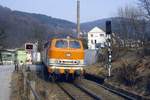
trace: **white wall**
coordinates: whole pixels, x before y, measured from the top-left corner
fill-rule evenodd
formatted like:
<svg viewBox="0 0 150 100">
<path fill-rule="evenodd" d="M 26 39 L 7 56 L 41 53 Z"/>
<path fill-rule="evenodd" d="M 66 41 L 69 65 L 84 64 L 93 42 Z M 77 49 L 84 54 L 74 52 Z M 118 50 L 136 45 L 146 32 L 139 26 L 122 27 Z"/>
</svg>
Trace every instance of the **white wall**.
<svg viewBox="0 0 150 100">
<path fill-rule="evenodd" d="M 105 41 L 106 43 L 106 35 L 103 31 L 103 33 L 99 32 L 89 32 L 88 35 L 88 45 L 89 49 L 96 49 L 95 46 L 95 44 L 97 43 L 101 43 L 103 48 L 104 46 Z M 93 40 L 93 44 L 92 42 Z M 91 36 L 92 35 L 94 36 Z M 96 43 L 95 43 L 95 42 L 96 42 Z"/>
</svg>

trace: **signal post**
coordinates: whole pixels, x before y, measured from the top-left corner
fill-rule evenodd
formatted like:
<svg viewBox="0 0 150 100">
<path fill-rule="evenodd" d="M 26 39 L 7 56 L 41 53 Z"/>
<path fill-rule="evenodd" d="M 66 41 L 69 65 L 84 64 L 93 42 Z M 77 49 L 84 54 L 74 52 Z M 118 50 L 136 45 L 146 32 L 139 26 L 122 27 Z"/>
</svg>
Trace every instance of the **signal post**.
<svg viewBox="0 0 150 100">
<path fill-rule="evenodd" d="M 112 32 L 111 25 L 111 21 L 106 21 L 106 29 L 107 41 L 108 55 L 108 62 L 107 67 L 108 65 L 107 69 L 108 67 L 108 75 L 110 78 L 111 74 L 112 60 L 112 46 L 111 42 L 112 38 Z"/>
<path fill-rule="evenodd" d="M 30 70 L 29 64 L 30 66 L 32 63 L 32 55 L 33 47 L 33 43 L 25 43 L 25 49 L 27 53 L 27 61 L 26 62 L 27 66 L 27 70 Z"/>
</svg>

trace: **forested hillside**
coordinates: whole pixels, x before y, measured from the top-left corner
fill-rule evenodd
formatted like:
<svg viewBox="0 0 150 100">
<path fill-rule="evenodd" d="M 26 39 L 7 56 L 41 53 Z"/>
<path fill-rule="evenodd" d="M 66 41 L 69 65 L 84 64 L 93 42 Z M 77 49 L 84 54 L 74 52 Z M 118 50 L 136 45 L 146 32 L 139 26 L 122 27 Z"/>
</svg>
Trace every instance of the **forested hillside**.
<svg viewBox="0 0 150 100">
<path fill-rule="evenodd" d="M 81 27 L 82 31 L 88 32 L 89 31 L 94 27 L 97 26 L 105 31 L 105 22 L 108 20 L 112 21 L 112 31 L 117 35 L 123 39 L 125 38 L 126 39 L 137 39 L 141 40 L 142 39 L 149 40 L 150 38 L 150 22 L 148 21 L 146 22 L 142 20 L 135 20 L 134 24 L 132 21 L 132 19 L 125 18 L 121 17 L 115 17 L 113 18 L 108 18 L 94 21 L 83 23 L 82 22 Z"/>
<path fill-rule="evenodd" d="M 3 40 L 1 44 L 3 44 L 3 47 L 7 48 L 11 48 L 22 47 L 25 42 L 46 40 L 48 36 L 54 36 L 54 34 L 59 33 L 70 33 L 68 34 L 74 33 L 75 25 L 74 23 L 64 20 L 53 18 L 49 16 L 38 14 L 34 14 L 17 11 L 12 11 L 11 9 L 4 7 L 0 6 L 0 34 L 2 34 L 2 36 L 0 35 L 1 40 Z"/>
<path fill-rule="evenodd" d="M 45 41 L 48 37 L 51 38 L 55 36 L 59 37 L 60 36 L 62 37 L 67 35 L 67 34 L 75 36 L 77 36 L 76 31 L 76 24 L 72 22 L 66 20 L 54 18 L 53 17 L 40 14 L 29 13 L 18 11 L 14 11 L 8 8 L 0 6 L 0 48 L 18 48 L 23 47 L 24 43 L 27 42 L 37 41 L 37 40 L 42 42 Z M 150 27 L 150 22 L 147 20 L 143 20 L 143 16 L 134 17 L 136 14 L 134 10 L 132 12 L 132 9 L 127 8 L 129 13 L 131 11 L 132 13 L 125 16 L 120 16 L 111 18 L 107 18 L 93 21 L 84 23 L 81 23 L 81 31 L 83 32 L 87 32 L 89 31 L 96 26 L 100 27 L 101 28 L 105 31 L 105 24 L 106 20 L 111 20 L 112 22 L 112 31 L 118 36 L 122 38 L 122 39 L 126 39 L 145 40 L 150 40 L 150 30 L 149 25 Z M 124 13 L 126 12 L 122 12 L 120 13 Z M 131 16 L 131 15 L 135 15 L 134 16 Z"/>
</svg>

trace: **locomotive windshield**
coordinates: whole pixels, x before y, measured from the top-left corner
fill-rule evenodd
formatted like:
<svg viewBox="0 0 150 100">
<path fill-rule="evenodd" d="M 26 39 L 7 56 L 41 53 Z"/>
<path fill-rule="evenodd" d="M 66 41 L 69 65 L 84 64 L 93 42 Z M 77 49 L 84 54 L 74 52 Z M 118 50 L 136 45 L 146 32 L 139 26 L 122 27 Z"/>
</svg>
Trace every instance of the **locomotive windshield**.
<svg viewBox="0 0 150 100">
<path fill-rule="evenodd" d="M 56 43 L 56 47 L 59 48 L 67 48 L 68 46 L 68 42 L 65 40 L 58 40 Z"/>
<path fill-rule="evenodd" d="M 80 43 L 78 41 L 72 40 L 66 41 L 68 40 L 57 40 L 55 46 L 58 48 L 69 48 L 67 47 L 76 49 L 81 48 Z"/>
<path fill-rule="evenodd" d="M 80 48 L 80 43 L 77 41 L 70 41 L 69 43 L 69 47 L 72 48 Z"/>
</svg>

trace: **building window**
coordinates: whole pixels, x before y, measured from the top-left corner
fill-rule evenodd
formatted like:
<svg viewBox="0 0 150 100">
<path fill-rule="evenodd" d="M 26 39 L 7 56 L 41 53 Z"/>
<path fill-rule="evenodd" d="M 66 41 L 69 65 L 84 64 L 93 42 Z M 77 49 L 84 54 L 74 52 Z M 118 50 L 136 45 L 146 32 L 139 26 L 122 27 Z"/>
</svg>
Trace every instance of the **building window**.
<svg viewBox="0 0 150 100">
<path fill-rule="evenodd" d="M 93 37 L 93 34 L 91 34 L 91 37 Z"/>
<path fill-rule="evenodd" d="M 100 37 L 104 37 L 104 34 L 100 34 Z"/>
<path fill-rule="evenodd" d="M 97 43 L 96 39 L 95 41 L 95 45 Z"/>
<path fill-rule="evenodd" d="M 91 44 L 93 44 L 93 40 L 91 40 Z"/>
</svg>

